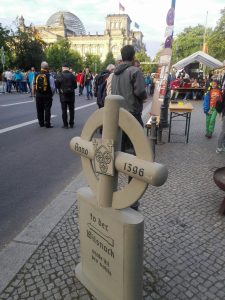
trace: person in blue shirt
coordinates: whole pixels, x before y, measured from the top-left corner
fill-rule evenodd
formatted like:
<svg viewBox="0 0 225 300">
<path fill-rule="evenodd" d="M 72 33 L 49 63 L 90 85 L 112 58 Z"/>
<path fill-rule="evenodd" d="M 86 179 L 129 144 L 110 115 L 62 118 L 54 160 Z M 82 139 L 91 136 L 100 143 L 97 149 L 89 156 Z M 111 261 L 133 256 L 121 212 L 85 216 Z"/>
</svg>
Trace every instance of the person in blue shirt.
<svg viewBox="0 0 225 300">
<path fill-rule="evenodd" d="M 33 83 L 35 75 L 35 69 L 33 66 L 30 71 L 28 73 L 28 84 L 31 95 L 29 96 L 32 97 L 34 96 L 32 87 L 33 85 Z"/>
</svg>

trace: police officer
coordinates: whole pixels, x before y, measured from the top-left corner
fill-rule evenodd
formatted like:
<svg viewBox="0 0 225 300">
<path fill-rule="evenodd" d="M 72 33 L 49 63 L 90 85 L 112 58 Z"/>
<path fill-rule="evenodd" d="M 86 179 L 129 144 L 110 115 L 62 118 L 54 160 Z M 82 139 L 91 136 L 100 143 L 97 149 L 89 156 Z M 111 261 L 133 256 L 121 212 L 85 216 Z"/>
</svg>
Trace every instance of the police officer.
<svg viewBox="0 0 225 300">
<path fill-rule="evenodd" d="M 38 74 L 36 74 L 33 84 L 34 93 L 36 94 L 36 102 L 37 116 L 39 123 L 40 127 L 52 128 L 51 121 L 51 110 L 54 92 L 55 92 L 55 87 L 54 78 L 50 75 L 49 71 L 49 67 L 47 62 L 43 61 L 41 64 L 41 72 Z"/>
<path fill-rule="evenodd" d="M 66 63 L 62 65 L 62 72 L 57 78 L 55 83 L 56 87 L 59 91 L 60 101 L 61 102 L 62 114 L 63 125 L 62 128 L 68 129 L 68 124 L 72 129 L 74 126 L 74 116 L 75 96 L 75 89 L 77 88 L 77 84 L 75 76 L 74 76 L 70 70 L 68 65 Z M 69 109 L 69 114 L 70 118 L 68 123 L 67 108 Z"/>
</svg>

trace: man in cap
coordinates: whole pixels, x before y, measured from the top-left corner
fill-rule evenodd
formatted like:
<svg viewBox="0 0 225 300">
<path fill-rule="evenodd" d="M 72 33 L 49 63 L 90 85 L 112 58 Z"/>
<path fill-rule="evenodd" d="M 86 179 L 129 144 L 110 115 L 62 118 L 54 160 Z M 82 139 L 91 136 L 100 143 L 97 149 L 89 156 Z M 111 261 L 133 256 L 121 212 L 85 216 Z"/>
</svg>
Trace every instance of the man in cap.
<svg viewBox="0 0 225 300">
<path fill-rule="evenodd" d="M 57 88 L 58 88 L 59 92 L 60 99 L 62 111 L 62 116 L 63 124 L 62 128 L 68 129 L 68 125 L 70 125 L 70 129 L 74 127 L 74 115 L 75 95 L 75 89 L 77 88 L 77 84 L 76 79 L 72 72 L 70 71 L 69 67 L 65 62 L 62 66 L 62 72 L 57 78 L 55 83 Z M 69 114 L 70 118 L 68 123 L 67 108 L 69 109 Z"/>
<path fill-rule="evenodd" d="M 34 93 L 36 94 L 36 100 L 37 116 L 39 123 L 40 127 L 52 128 L 51 121 L 51 110 L 54 92 L 55 92 L 55 87 L 54 78 L 50 75 L 49 71 L 49 67 L 47 62 L 43 61 L 41 64 L 41 72 L 38 74 L 36 74 L 33 84 Z"/>
</svg>

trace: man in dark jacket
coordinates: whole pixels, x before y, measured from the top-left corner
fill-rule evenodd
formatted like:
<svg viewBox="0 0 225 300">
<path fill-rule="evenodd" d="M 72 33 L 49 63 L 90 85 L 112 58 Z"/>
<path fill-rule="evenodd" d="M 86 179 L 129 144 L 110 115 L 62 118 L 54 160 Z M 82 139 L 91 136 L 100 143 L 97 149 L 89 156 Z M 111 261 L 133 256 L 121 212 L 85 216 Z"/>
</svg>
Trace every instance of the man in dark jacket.
<svg viewBox="0 0 225 300">
<path fill-rule="evenodd" d="M 77 87 L 77 83 L 75 77 L 69 70 L 69 66 L 65 63 L 62 67 L 62 72 L 57 78 L 55 83 L 58 90 L 59 90 L 60 102 L 61 102 L 62 114 L 63 125 L 62 128 L 68 129 L 68 125 L 69 123 L 71 129 L 72 128 L 74 127 L 74 116 L 75 96 L 75 91 L 74 91 Z M 68 123 L 67 109 L 68 106 L 70 118 Z"/>
<path fill-rule="evenodd" d="M 52 98 L 54 94 L 55 90 L 55 86 L 54 79 L 51 75 L 50 76 L 48 63 L 44 61 L 44 62 L 41 63 L 41 72 L 38 74 L 36 74 L 34 80 L 33 85 L 33 89 L 34 93 L 36 96 L 36 100 L 37 116 L 39 123 L 40 127 L 52 128 L 51 121 L 51 108 L 53 99 Z"/>
<path fill-rule="evenodd" d="M 142 116 L 141 118 L 143 107 L 143 101 L 147 98 L 147 94 L 145 88 L 145 82 L 144 77 L 140 69 L 134 65 L 135 51 L 133 45 L 125 45 L 121 50 L 122 62 L 115 68 L 111 84 L 111 93 L 114 95 L 122 95 L 125 99 L 125 108 L 137 119 L 139 123 L 143 126 Z M 133 146 L 129 139 L 125 133 L 123 133 L 121 151 L 135 153 Z M 131 206 L 134 210 L 138 210 L 139 203 L 138 201 Z M 129 176 L 129 182 L 131 179 Z"/>
<path fill-rule="evenodd" d="M 135 55 L 135 51 L 133 45 L 125 45 L 121 50 L 121 54 L 123 62 L 116 67 L 114 71 L 114 74 L 112 78 L 112 85 L 111 83 L 112 94 L 116 95 L 120 95 L 125 98 L 126 108 L 139 122 L 143 127 L 143 122 L 141 117 L 143 108 L 143 101 L 147 98 L 147 94 L 145 88 L 145 82 L 144 77 L 141 71 L 138 67 L 133 66 L 134 59 Z"/>
</svg>

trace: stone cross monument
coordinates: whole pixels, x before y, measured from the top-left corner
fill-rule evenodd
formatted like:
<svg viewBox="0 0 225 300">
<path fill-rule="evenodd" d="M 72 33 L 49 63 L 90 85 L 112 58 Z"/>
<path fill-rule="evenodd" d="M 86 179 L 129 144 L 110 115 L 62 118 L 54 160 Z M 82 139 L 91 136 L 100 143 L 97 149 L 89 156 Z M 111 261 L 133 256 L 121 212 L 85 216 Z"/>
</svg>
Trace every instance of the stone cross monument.
<svg viewBox="0 0 225 300">
<path fill-rule="evenodd" d="M 166 167 L 153 161 L 153 156 L 150 144 L 140 124 L 128 111 L 123 108 L 125 102 L 123 96 L 111 95 L 106 98 L 105 107 L 94 112 L 86 123 L 80 137 L 74 137 L 70 143 L 70 148 L 81 156 L 82 165 L 89 187 L 81 188 L 78 192 L 81 258 L 81 262 L 76 268 L 76 276 L 98 300 L 137 300 L 142 299 L 143 271 L 143 253 L 144 219 L 140 213 L 129 207 L 142 196 L 148 185 L 161 186 L 166 181 L 168 173 Z M 120 151 L 122 130 L 127 134 L 134 146 L 136 156 Z M 133 178 L 124 188 L 118 189 L 118 172 L 128 175 Z M 103 128 L 102 139 L 93 138 L 95 131 L 102 126 Z"/>
</svg>

